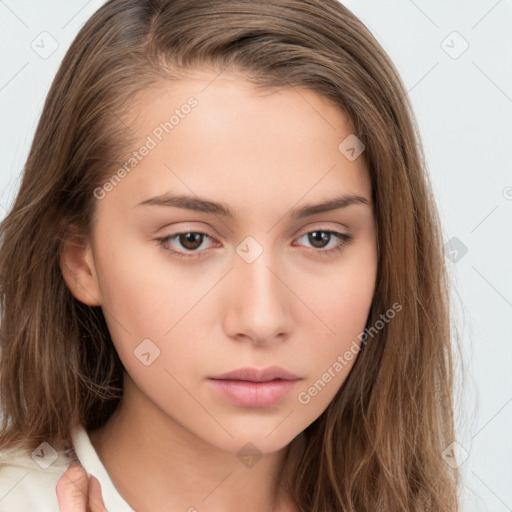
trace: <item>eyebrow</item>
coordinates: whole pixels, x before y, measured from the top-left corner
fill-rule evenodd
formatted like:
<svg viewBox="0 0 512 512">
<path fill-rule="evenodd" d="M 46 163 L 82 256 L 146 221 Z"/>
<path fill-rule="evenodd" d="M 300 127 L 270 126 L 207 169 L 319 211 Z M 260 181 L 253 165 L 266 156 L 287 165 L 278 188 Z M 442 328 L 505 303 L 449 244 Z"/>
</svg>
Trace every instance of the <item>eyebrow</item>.
<svg viewBox="0 0 512 512">
<path fill-rule="evenodd" d="M 136 206 L 141 206 L 154 205 L 180 208 L 212 214 L 232 219 L 237 217 L 233 211 L 224 204 L 198 197 L 183 195 L 179 195 L 163 194 L 143 201 Z M 371 206 L 371 202 L 362 196 L 345 194 L 316 204 L 310 204 L 293 209 L 288 214 L 291 218 L 300 219 L 317 214 L 344 208 L 356 204 Z"/>
</svg>

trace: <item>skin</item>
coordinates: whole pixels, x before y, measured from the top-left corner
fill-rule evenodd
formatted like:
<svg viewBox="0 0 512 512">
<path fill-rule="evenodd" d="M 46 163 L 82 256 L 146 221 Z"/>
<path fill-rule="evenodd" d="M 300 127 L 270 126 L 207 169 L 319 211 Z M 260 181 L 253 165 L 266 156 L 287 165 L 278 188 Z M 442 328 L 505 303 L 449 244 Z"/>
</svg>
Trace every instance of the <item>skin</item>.
<svg viewBox="0 0 512 512">
<path fill-rule="evenodd" d="M 190 510 L 234 512 L 242 505 L 246 512 L 296 510 L 280 482 L 290 442 L 325 411 L 354 364 L 355 357 L 305 406 L 298 401 L 298 394 L 314 384 L 363 331 L 375 289 L 377 266 L 376 224 L 372 205 L 357 204 L 299 219 L 289 218 L 291 209 L 324 201 L 342 194 L 357 194 L 371 202 L 371 183 L 362 157 L 350 162 L 337 147 L 354 130 L 339 108 L 310 90 L 295 88 L 258 90 L 240 75 L 196 70 L 178 81 L 165 83 L 140 95 L 133 108 L 135 122 L 130 126 L 142 145 L 153 130 L 192 95 L 199 103 L 135 168 L 97 204 L 97 223 L 86 245 L 67 244 L 61 260 L 62 272 L 74 297 L 89 305 L 102 305 L 114 345 L 125 367 L 124 396 L 113 418 L 102 428 L 88 435 L 119 493 L 135 510 Z M 275 406 L 255 409 L 234 405 L 213 388 L 207 377 L 245 366 L 263 368 L 275 364 L 301 377 L 295 388 Z M 236 219 L 174 207 L 137 205 L 144 200 L 165 193 L 192 195 L 223 203 L 236 213 Z M 177 257 L 158 245 L 157 238 L 200 230 L 209 233 L 191 250 L 184 237 L 175 237 L 167 244 L 176 251 L 201 253 L 201 257 Z M 324 254 L 339 240 L 333 235 L 318 243 L 308 233 L 320 230 L 351 234 L 352 242 L 330 255 Z M 160 356 L 146 367 L 133 352 L 146 337 L 160 349 Z M 250 264 L 236 253 L 237 246 L 250 235 L 264 251 Z M 252 467 L 245 466 L 235 454 L 250 441 L 262 456 Z"/>
<path fill-rule="evenodd" d="M 64 473 L 57 486 L 56 490 L 59 506 L 61 512 L 105 512 L 104 505 L 101 494 L 101 486 L 97 479 L 93 476 L 88 479 L 87 474 L 80 464 L 73 465 Z"/>
</svg>

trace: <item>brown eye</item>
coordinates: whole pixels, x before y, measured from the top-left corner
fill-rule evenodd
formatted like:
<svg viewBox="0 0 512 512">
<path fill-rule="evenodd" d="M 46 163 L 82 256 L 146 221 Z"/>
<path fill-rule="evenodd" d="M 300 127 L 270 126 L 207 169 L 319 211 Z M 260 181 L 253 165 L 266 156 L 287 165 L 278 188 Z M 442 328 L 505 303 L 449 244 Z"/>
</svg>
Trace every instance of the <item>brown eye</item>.
<svg viewBox="0 0 512 512">
<path fill-rule="evenodd" d="M 309 233 L 308 232 L 308 237 L 312 244 L 316 248 L 323 248 L 330 241 L 332 234 L 326 231 L 314 231 Z"/>
<path fill-rule="evenodd" d="M 194 250 L 201 246 L 204 238 L 204 233 L 189 232 L 187 233 L 183 233 L 178 235 L 178 240 L 182 247 L 188 250 Z"/>
<path fill-rule="evenodd" d="M 307 243 L 311 245 L 312 249 L 317 249 L 312 252 L 323 255 L 330 255 L 341 250 L 352 242 L 353 238 L 351 235 L 329 230 L 323 230 L 319 229 L 304 234 L 299 239 L 307 237 Z M 334 242 L 329 248 L 325 249 L 330 243 L 332 239 Z"/>
<path fill-rule="evenodd" d="M 212 239 L 207 233 L 203 232 L 188 231 L 178 233 L 157 239 L 158 244 L 165 250 L 176 256 L 183 257 L 196 257 L 201 256 L 204 251 L 198 249 L 202 246 L 205 239 Z"/>
</svg>

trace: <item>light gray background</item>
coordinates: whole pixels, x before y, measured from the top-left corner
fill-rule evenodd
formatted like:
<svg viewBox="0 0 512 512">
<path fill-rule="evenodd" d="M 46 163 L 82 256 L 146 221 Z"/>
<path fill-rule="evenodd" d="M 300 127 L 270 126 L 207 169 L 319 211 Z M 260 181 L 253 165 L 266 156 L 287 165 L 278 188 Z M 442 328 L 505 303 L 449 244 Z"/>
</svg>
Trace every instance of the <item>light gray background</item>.
<svg viewBox="0 0 512 512">
<path fill-rule="evenodd" d="M 462 510 L 500 512 L 512 509 L 512 381 L 511 377 L 512 341 L 509 325 L 512 320 L 512 221 L 512 0 L 449 1 L 435 0 L 348 0 L 343 2 L 367 25 L 394 61 L 411 96 L 423 138 L 433 184 L 444 226 L 444 240 L 448 243 L 447 262 L 453 281 L 454 328 L 461 337 L 464 359 L 464 381 L 459 386 L 457 417 L 460 465 L 464 478 Z M 0 212 L 2 219 L 12 203 L 44 99 L 59 64 L 76 33 L 104 0 L 41 1 L 31 0 L 0 0 L 1 65 L 0 70 L 0 133 L 2 164 L 0 170 Z M 52 45 L 59 45 L 50 56 L 43 53 L 52 51 Z"/>
</svg>

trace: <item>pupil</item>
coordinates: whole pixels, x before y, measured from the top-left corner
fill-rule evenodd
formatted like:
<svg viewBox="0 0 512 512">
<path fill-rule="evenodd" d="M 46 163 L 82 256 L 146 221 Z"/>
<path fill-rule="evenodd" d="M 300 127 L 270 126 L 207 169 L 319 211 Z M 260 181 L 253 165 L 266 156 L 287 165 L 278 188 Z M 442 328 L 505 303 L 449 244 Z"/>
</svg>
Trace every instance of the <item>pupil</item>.
<svg viewBox="0 0 512 512">
<path fill-rule="evenodd" d="M 330 234 L 324 231 L 315 231 L 311 233 L 310 234 L 310 242 L 312 239 L 312 245 L 315 247 L 323 247 L 326 245 L 321 242 L 328 242 L 329 240 Z"/>
<path fill-rule="evenodd" d="M 202 233 L 194 233 L 190 232 L 180 236 L 180 243 L 187 249 L 191 250 L 196 249 L 201 245 L 202 241 Z"/>
</svg>

